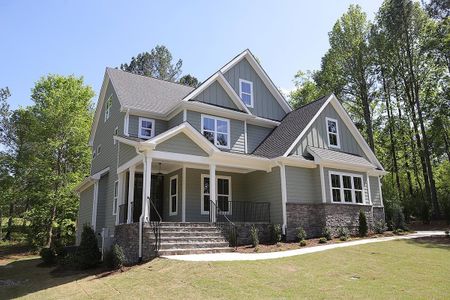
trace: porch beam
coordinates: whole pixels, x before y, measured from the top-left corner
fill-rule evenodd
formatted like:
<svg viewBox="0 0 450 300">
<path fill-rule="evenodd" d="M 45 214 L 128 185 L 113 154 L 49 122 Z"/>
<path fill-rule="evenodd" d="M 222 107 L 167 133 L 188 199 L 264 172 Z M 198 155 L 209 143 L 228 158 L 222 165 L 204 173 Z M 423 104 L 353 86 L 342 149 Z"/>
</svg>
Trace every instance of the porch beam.
<svg viewBox="0 0 450 300">
<path fill-rule="evenodd" d="M 129 224 L 133 222 L 132 210 L 132 206 L 134 203 L 134 192 L 135 172 L 135 166 L 133 166 L 129 168 L 129 177 L 128 186 L 129 184 L 128 193 L 128 200 L 127 219 L 127 223 Z"/>
<path fill-rule="evenodd" d="M 209 170 L 210 172 L 210 178 L 209 182 L 210 186 L 209 185 L 210 191 L 210 200 L 214 203 L 215 207 L 217 205 L 217 201 L 216 182 L 216 165 L 214 164 L 210 164 Z M 216 216 L 214 212 L 210 215 L 212 216 L 212 220 L 210 221 L 215 222 L 216 220 Z M 210 204 L 210 210 L 213 209 Z"/>
</svg>

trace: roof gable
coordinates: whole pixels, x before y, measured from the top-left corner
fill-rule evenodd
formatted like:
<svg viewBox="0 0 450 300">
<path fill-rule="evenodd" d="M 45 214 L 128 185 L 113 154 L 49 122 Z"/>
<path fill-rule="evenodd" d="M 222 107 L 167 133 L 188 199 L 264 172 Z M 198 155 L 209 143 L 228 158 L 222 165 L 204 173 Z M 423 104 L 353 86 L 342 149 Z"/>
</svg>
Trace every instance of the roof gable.
<svg viewBox="0 0 450 300">
<path fill-rule="evenodd" d="M 203 150 L 202 148 L 183 132 L 181 132 L 158 144 L 155 148 L 155 150 L 159 151 L 172 152 L 184 154 L 194 155 L 201 156 L 208 156 L 208 153 Z"/>
</svg>

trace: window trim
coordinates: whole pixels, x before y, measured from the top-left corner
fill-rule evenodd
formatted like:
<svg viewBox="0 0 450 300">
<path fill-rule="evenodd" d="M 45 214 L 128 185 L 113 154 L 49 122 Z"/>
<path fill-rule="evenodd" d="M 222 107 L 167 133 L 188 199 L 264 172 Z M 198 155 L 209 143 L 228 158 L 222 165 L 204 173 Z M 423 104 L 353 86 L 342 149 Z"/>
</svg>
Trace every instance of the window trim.
<svg viewBox="0 0 450 300">
<path fill-rule="evenodd" d="M 119 187 L 119 180 L 115 180 L 117 181 L 114 181 L 113 190 L 113 208 L 112 215 L 116 215 L 117 214 L 118 206 Z"/>
<path fill-rule="evenodd" d="M 105 122 L 110 118 L 111 114 L 112 100 L 113 94 L 111 94 L 107 99 L 105 103 L 105 109 L 104 122 Z"/>
<path fill-rule="evenodd" d="M 215 121 L 214 140 L 214 145 L 218 148 L 226 149 L 230 149 L 231 147 L 231 140 L 230 123 L 231 123 L 229 119 L 214 116 L 203 114 L 201 114 L 201 133 L 204 137 L 204 119 L 207 118 L 213 119 Z M 218 145 L 217 140 L 217 134 L 219 133 L 223 134 L 225 133 L 217 132 L 217 120 L 223 121 L 227 123 L 227 146 Z M 206 131 L 210 132 L 209 130 Z"/>
<path fill-rule="evenodd" d="M 178 182 L 178 173 L 177 175 L 171 176 L 169 180 L 169 216 L 173 216 L 178 215 L 178 193 L 179 195 L 178 189 L 179 191 Z M 171 192 L 172 179 L 176 181 L 176 192 L 175 194 L 171 194 L 172 190 Z M 175 212 L 172 212 L 172 198 L 176 196 Z"/>
<path fill-rule="evenodd" d="M 155 121 L 156 120 L 147 118 L 141 117 L 139 117 L 138 123 L 139 121 L 138 128 L 138 137 L 144 139 L 149 139 L 154 137 L 155 135 Z M 152 122 L 151 134 L 150 136 L 146 136 L 141 134 L 141 131 L 143 128 L 142 125 L 142 121 Z M 148 129 L 149 128 L 145 128 L 144 129 Z"/>
<path fill-rule="evenodd" d="M 101 154 L 101 150 L 102 146 L 103 145 L 99 144 L 96 149 L 96 156 L 99 156 Z"/>
<path fill-rule="evenodd" d="M 329 118 L 331 117 L 326 117 L 326 129 L 328 145 L 331 148 L 339 149 L 341 148 L 340 146 L 339 127 L 337 119 Z M 336 134 L 328 131 L 328 121 L 335 122 L 336 126 Z M 336 136 L 337 145 L 331 145 L 330 140 L 330 134 L 335 134 Z"/>
<path fill-rule="evenodd" d="M 232 213 L 232 177 L 230 176 L 220 175 L 216 175 L 216 181 L 219 179 L 227 179 L 229 182 L 229 195 L 225 195 L 229 197 L 229 203 L 228 212 L 224 212 L 224 215 L 231 215 Z M 210 178 L 209 174 L 201 174 L 201 182 L 200 186 L 201 190 L 201 215 L 209 215 L 210 212 L 204 210 L 204 196 L 207 195 L 211 195 L 209 194 L 205 194 L 203 189 L 204 185 L 204 178 Z M 216 190 L 218 190 L 217 187 L 217 182 L 216 183 Z M 217 192 L 217 199 L 219 195 Z"/>
<path fill-rule="evenodd" d="M 118 136 L 119 131 L 119 127 L 117 126 L 116 126 L 113 133 L 113 136 Z M 115 145 L 117 144 L 117 140 L 113 138 L 113 144 Z"/>
<path fill-rule="evenodd" d="M 351 173 L 333 171 L 329 171 L 329 181 L 330 199 L 330 203 L 335 204 L 359 205 L 366 205 L 366 194 L 364 184 L 364 175 L 362 175 Z M 351 177 L 351 181 L 352 189 L 351 187 L 352 195 L 352 202 L 345 202 L 344 193 L 343 176 L 347 176 Z M 339 186 L 341 202 L 337 202 L 333 201 L 333 189 L 339 189 L 332 186 L 332 175 L 336 175 L 339 176 L 340 188 Z M 362 189 L 360 190 L 354 188 L 354 178 L 356 177 L 361 179 Z M 357 204 L 356 200 L 356 191 L 362 191 L 362 202 Z"/>
<path fill-rule="evenodd" d="M 239 78 L 239 96 L 243 103 L 248 107 L 253 108 L 254 106 L 254 98 L 253 93 L 254 95 L 253 84 L 253 83 L 254 82 Z M 251 92 L 250 94 L 242 91 L 242 83 L 246 83 L 250 84 Z M 250 105 L 247 105 L 242 98 L 242 95 L 243 93 L 247 95 L 250 95 Z"/>
</svg>

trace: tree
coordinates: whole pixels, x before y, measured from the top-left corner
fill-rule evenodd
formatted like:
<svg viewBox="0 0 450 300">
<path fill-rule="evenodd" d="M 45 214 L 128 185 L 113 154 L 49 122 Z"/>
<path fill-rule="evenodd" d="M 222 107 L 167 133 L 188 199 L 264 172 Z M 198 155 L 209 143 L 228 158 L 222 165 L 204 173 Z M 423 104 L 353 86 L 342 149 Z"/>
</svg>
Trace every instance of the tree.
<svg viewBox="0 0 450 300">
<path fill-rule="evenodd" d="M 306 72 L 298 71 L 294 78 L 295 90 L 291 91 L 290 96 L 289 94 L 290 102 L 291 106 L 295 109 L 300 107 L 313 101 L 321 96 L 321 91 L 317 86 L 313 79 L 313 74 L 310 70 Z"/>
<path fill-rule="evenodd" d="M 140 53 L 135 57 L 131 57 L 131 62 L 128 64 L 121 64 L 119 69 L 132 73 L 175 82 L 181 73 L 182 61 L 180 58 L 176 63 L 172 63 L 172 54 L 164 45 L 158 45 L 149 52 Z"/>
<path fill-rule="evenodd" d="M 198 87 L 199 86 L 199 82 L 198 79 L 190 74 L 189 74 L 182 76 L 179 81 L 179 83 L 185 85 L 190 86 L 194 88 Z"/>
</svg>

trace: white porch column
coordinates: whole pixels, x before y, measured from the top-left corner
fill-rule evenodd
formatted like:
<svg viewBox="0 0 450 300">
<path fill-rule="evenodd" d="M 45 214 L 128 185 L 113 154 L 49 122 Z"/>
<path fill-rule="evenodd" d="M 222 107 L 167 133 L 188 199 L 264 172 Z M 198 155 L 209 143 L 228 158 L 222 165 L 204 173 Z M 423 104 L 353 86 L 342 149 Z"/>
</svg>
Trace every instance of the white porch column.
<svg viewBox="0 0 450 300">
<path fill-rule="evenodd" d="M 320 179 L 321 188 L 321 192 L 322 202 L 325 203 L 326 203 L 326 195 L 325 184 L 325 180 L 324 169 L 322 165 L 319 165 Z"/>
<path fill-rule="evenodd" d="M 281 187 L 282 207 L 282 222 L 283 220 L 282 228 L 283 234 L 286 234 L 287 220 L 287 192 L 286 177 L 285 166 L 282 162 L 280 165 L 280 173 Z"/>
<path fill-rule="evenodd" d="M 129 224 L 133 222 L 132 209 L 132 207 L 134 199 L 134 191 L 135 171 L 135 166 L 133 166 L 129 168 L 129 177 L 128 200 L 127 219 L 127 223 Z"/>
<path fill-rule="evenodd" d="M 217 200 L 216 181 L 216 166 L 215 164 L 211 164 L 209 167 L 210 173 L 210 187 L 209 185 L 210 191 L 210 199 L 214 204 L 214 206 L 217 206 Z M 212 220 L 210 221 L 215 222 L 216 220 L 216 214 L 214 213 L 212 213 Z M 217 207 L 212 207 L 210 204 L 210 210 L 214 208 L 214 209 Z"/>
<path fill-rule="evenodd" d="M 370 179 L 369 172 L 366 173 L 367 179 L 367 183 L 366 181 L 367 186 L 367 190 L 368 198 L 367 196 L 368 204 L 372 205 L 373 204 L 372 201 L 371 196 Z"/>
<path fill-rule="evenodd" d="M 186 222 L 186 172 L 186 168 L 183 164 L 182 173 L 182 222 Z"/>
<path fill-rule="evenodd" d="M 98 199 L 99 181 L 98 179 L 94 179 L 94 183 L 93 200 L 93 204 L 91 220 L 91 225 L 93 230 L 95 231 L 96 229 L 97 208 L 98 204 Z"/>
<path fill-rule="evenodd" d="M 151 181 L 152 163 L 152 159 L 149 152 L 144 153 L 144 165 L 143 180 L 144 184 L 143 189 L 143 195 L 142 206 L 143 212 L 144 222 L 148 222 L 150 219 L 150 205 L 149 200 L 151 193 Z"/>
</svg>

